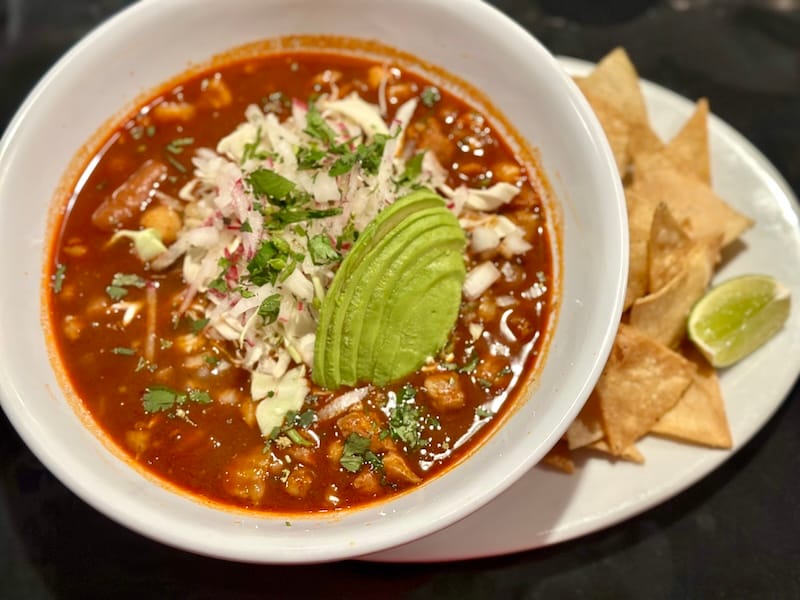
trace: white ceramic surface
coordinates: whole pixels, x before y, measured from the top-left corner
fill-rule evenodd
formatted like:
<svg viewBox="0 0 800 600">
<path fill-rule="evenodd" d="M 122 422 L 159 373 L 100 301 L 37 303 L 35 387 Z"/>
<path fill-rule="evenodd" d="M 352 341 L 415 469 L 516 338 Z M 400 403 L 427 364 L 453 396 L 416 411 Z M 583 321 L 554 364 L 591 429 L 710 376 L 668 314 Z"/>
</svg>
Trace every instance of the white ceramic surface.
<svg viewBox="0 0 800 600">
<path fill-rule="evenodd" d="M 769 420 L 793 386 L 800 370 L 800 310 L 796 305 L 783 331 L 755 354 L 721 373 L 721 383 L 735 446 L 732 452 L 700 448 L 649 437 L 638 445 L 647 459 L 644 466 L 593 459 L 581 464 L 576 475 L 568 476 L 540 467 L 534 468 L 501 496 L 460 522 L 422 540 L 367 558 L 382 561 L 441 561 L 497 555 L 550 545 L 594 532 L 634 516 L 684 490 L 724 462 Z M 746 247 L 717 273 L 716 282 L 744 273 L 769 273 L 790 287 L 794 299 L 800 298 L 800 234 L 798 202 L 787 183 L 757 149 L 721 120 L 712 116 L 709 123 L 714 189 L 732 205 L 755 220 L 757 224 L 742 237 Z M 652 83 L 642 82 L 650 116 L 656 130 L 665 140 L 672 136 L 693 110 L 693 103 Z M 572 59 L 559 59 L 570 74 L 587 74 L 590 64 Z"/>
<path fill-rule="evenodd" d="M 54 474 L 91 505 L 130 528 L 172 545 L 204 554 L 254 562 L 311 562 L 354 556 L 401 544 L 443 528 L 482 506 L 524 474 L 553 445 L 584 402 L 606 358 L 618 318 L 627 265 L 627 237 L 623 201 L 606 141 L 588 106 L 548 53 L 518 26 L 490 6 L 471 0 L 358 1 L 354 0 L 146 0 L 111 19 L 71 50 L 36 87 L 8 128 L 0 146 L 0 392 L 4 410 L 23 439 Z M 520 134 L 541 149 L 544 166 L 563 205 L 564 282 L 562 314 L 536 394 L 468 461 L 415 492 L 388 503 L 327 518 L 294 519 L 291 528 L 280 520 L 216 510 L 156 485 L 107 449 L 66 404 L 49 365 L 38 305 L 47 209 L 59 179 L 73 155 L 104 121 L 141 93 L 196 63 L 239 44 L 288 33 L 322 33 L 374 38 L 433 62 L 487 92 Z M 600 211 L 596 196 L 609 199 Z"/>
</svg>

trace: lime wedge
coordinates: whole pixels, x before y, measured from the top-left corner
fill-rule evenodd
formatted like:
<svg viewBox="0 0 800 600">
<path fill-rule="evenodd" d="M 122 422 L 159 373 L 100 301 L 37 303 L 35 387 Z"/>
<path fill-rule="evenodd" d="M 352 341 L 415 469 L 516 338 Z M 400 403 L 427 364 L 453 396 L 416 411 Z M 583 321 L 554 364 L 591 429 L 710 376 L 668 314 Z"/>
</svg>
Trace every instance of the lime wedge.
<svg viewBox="0 0 800 600">
<path fill-rule="evenodd" d="M 777 333 L 788 318 L 790 307 L 790 294 L 788 289 L 772 277 L 764 275 L 745 275 L 727 281 L 711 289 L 692 307 L 687 324 L 688 336 L 714 367 L 722 367 L 730 365 L 750 354 Z"/>
</svg>

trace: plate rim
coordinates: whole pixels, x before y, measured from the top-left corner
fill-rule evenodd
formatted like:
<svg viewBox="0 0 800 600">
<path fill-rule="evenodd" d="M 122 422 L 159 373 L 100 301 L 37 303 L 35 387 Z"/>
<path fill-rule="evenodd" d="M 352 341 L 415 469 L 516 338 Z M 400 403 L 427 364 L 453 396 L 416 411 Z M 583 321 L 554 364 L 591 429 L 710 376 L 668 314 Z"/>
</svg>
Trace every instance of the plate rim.
<svg viewBox="0 0 800 600">
<path fill-rule="evenodd" d="M 800 356 L 786 371 L 792 373 L 772 395 L 774 399 L 751 427 L 735 440 L 735 445 L 730 451 L 715 451 L 699 461 L 680 479 L 650 490 L 644 495 L 638 495 L 615 510 L 602 515 L 572 523 L 553 523 L 553 527 L 533 533 L 529 544 L 512 544 L 501 550 L 471 551 L 469 544 L 438 554 L 423 547 L 439 536 L 444 537 L 451 528 L 458 526 L 460 522 L 419 540 L 378 553 L 358 557 L 369 562 L 408 563 L 412 562 L 431 563 L 500 556 L 552 546 L 598 532 L 625 522 L 675 497 L 693 486 L 725 463 L 749 443 L 772 419 L 789 396 L 800 375 Z M 778 189 L 769 196 L 774 204 L 780 207 L 782 215 L 793 214 L 792 232 L 795 243 L 800 243 L 800 201 L 789 184 L 778 170 L 760 150 L 732 126 L 713 113 L 709 113 L 709 133 L 721 139 L 735 149 L 738 157 Z M 640 77 L 640 82 L 647 105 L 649 96 L 659 96 L 674 104 L 695 104 L 692 100 L 655 82 Z M 555 58 L 570 76 L 581 76 L 590 72 L 596 63 L 576 58 L 560 55 Z M 484 508 L 463 520 L 481 518 L 481 512 L 500 499 L 496 498 Z M 537 465 L 525 477 L 543 468 Z M 514 494 L 513 487 L 505 494 Z M 675 444 L 664 439 L 664 443 Z"/>
</svg>

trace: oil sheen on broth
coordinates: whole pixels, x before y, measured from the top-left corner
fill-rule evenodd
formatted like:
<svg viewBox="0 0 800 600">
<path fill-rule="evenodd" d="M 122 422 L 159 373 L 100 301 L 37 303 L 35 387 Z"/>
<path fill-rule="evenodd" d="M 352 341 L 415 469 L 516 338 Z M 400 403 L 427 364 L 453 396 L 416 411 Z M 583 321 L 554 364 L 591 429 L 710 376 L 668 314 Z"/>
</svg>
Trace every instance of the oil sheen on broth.
<svg viewBox="0 0 800 600">
<path fill-rule="evenodd" d="M 144 469 L 195 496 L 228 506 L 290 514 L 338 510 L 373 502 L 419 485 L 456 463 L 482 441 L 531 376 L 552 309 L 552 259 L 536 166 L 522 163 L 484 115 L 459 98 L 414 73 L 365 59 L 325 52 L 295 52 L 243 59 L 190 77 L 146 103 L 113 132 L 79 178 L 54 243 L 49 264 L 49 316 L 58 355 L 74 392 L 115 445 Z M 367 212 L 419 187 L 435 188 L 466 230 L 467 285 L 449 341 L 416 372 L 383 386 L 365 385 L 328 390 L 313 383 L 307 337 L 292 338 L 284 313 L 313 322 L 319 311 L 319 289 L 304 303 L 301 290 L 287 299 L 272 293 L 225 329 L 221 310 L 256 294 L 253 257 L 263 251 L 265 280 L 325 287 L 365 225 L 335 198 L 318 203 L 313 193 L 298 192 L 333 180 L 335 193 L 356 183 L 385 186 L 387 191 Z M 187 279 L 187 261 L 202 265 L 204 243 L 164 260 L 163 256 L 192 228 L 219 237 L 224 229 L 251 234 L 247 214 L 219 211 L 223 174 L 212 184 L 197 172 L 237 172 L 244 174 L 225 191 L 238 203 L 242 192 L 264 217 L 256 224 L 261 236 L 246 258 L 247 241 L 228 245 L 214 264 L 216 271 L 200 285 Z M 254 172 L 288 172 L 278 148 L 289 143 L 302 181 L 285 196 L 253 193 Z M 300 405 L 263 418 L 260 403 L 281 404 L 276 396 L 301 389 Z M 268 139 L 269 125 L 294 122 L 293 139 Z M 248 341 L 254 326 L 285 332 L 266 340 Z M 382 151 L 395 142 L 391 171 L 381 174 Z M 366 130 L 376 114 L 381 116 L 387 132 L 382 138 Z M 267 387 L 255 394 L 252 371 L 263 367 Z M 288 371 L 302 376 L 300 388 L 286 384 Z M 409 123 L 399 132 L 397 113 L 405 109 Z M 156 242 L 127 232 L 155 231 Z M 242 140 L 230 136 L 247 119 L 253 127 L 241 129 Z M 269 225 L 279 218 L 290 221 L 279 228 Z M 228 155 L 218 144 L 228 138 Z"/>
</svg>

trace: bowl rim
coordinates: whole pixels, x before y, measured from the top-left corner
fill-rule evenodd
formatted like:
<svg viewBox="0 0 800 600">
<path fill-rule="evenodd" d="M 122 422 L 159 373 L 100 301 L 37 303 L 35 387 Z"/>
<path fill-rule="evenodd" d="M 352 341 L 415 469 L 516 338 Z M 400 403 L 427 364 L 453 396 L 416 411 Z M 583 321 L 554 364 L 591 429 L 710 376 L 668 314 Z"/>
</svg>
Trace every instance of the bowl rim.
<svg viewBox="0 0 800 600">
<path fill-rule="evenodd" d="M 444 527 L 469 514 L 508 488 L 537 461 L 532 455 L 527 462 L 518 465 L 487 493 L 466 503 L 446 516 L 411 532 L 398 532 L 390 542 L 359 545 L 357 551 L 330 547 L 311 555 L 288 557 L 270 556 L 267 560 L 249 553 L 238 553 L 212 546 L 216 539 L 204 544 L 187 537 L 176 537 L 173 532 L 159 531 L 133 515 L 115 510 L 82 480 L 72 474 L 55 454 L 37 437 L 27 421 L 31 415 L 17 409 L 9 400 L 12 396 L 23 397 L 16 388 L 11 373 L 0 363 L 0 404 L 14 427 L 28 447 L 57 478 L 86 502 L 115 521 L 152 539 L 196 553 L 253 562 L 318 562 L 343 558 L 374 552 L 405 543 Z M 0 142 L 0 178 L 4 171 L 7 155 L 12 153 L 18 130 L 31 118 L 40 97 L 82 53 L 90 51 L 99 39 L 112 35 L 121 24 L 142 12 L 153 10 L 156 0 L 141 0 L 109 18 L 80 40 L 50 68 L 29 94 L 9 124 Z M 457 0 L 473 9 L 486 11 L 486 17 L 496 19 L 502 26 L 526 37 L 537 54 L 536 58 L 559 78 L 571 101 L 578 109 L 590 139 L 604 159 L 604 168 L 610 173 L 618 208 L 624 208 L 624 197 L 608 143 L 599 123 L 577 87 L 558 64 L 555 58 L 526 30 L 494 7 L 480 0 Z M 583 405 L 600 374 L 610 351 L 622 309 L 628 265 L 627 216 L 620 210 L 618 223 L 620 234 L 616 251 L 621 258 L 614 274 L 612 312 L 617 320 L 608 323 L 591 370 L 586 376 L 583 390 L 565 413 L 558 429 L 541 442 L 549 448 L 556 442 Z M 429 3 L 445 4 L 447 0 L 430 0 Z"/>
</svg>

